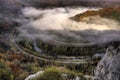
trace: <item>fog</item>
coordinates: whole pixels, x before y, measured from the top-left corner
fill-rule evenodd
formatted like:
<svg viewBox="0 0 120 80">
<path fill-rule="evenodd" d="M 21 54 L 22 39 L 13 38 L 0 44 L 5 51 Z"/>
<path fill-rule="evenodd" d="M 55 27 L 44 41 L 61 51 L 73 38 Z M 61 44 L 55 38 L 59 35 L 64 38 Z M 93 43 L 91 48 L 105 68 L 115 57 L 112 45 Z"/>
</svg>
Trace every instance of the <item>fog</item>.
<svg viewBox="0 0 120 80">
<path fill-rule="evenodd" d="M 19 28 L 20 34 L 21 32 L 20 36 L 24 36 L 29 38 L 33 40 L 38 39 L 39 39 L 43 40 L 48 41 L 52 40 L 57 41 L 68 43 L 73 43 L 77 44 L 86 43 L 91 43 L 100 44 L 98 45 L 106 44 L 113 41 L 119 41 L 120 39 L 120 31 L 119 33 L 120 27 L 118 26 L 120 26 L 119 22 L 113 20 L 102 18 L 98 16 L 93 17 L 92 19 L 86 18 L 85 21 L 83 21 L 77 22 L 69 18 L 72 17 L 79 13 L 82 13 L 88 10 L 97 10 L 99 9 L 89 8 L 82 8 L 84 7 L 76 8 L 69 8 L 71 7 L 61 8 L 38 9 L 31 7 L 27 7 L 23 9 L 22 10 L 23 14 L 26 19 L 27 17 L 27 22 L 26 22 Z"/>
</svg>

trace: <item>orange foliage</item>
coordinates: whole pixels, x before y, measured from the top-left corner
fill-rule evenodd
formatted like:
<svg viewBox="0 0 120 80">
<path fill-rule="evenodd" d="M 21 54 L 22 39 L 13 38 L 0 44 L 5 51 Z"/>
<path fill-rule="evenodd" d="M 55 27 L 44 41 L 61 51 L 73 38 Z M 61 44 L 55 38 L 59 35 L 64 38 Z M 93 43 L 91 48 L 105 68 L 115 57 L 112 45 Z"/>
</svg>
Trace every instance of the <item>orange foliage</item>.
<svg viewBox="0 0 120 80">
<path fill-rule="evenodd" d="M 11 60 L 18 59 L 16 60 L 21 60 L 23 57 L 19 54 L 13 54 L 9 55 L 9 58 L 7 59 Z"/>
<path fill-rule="evenodd" d="M 21 70 L 21 68 L 17 65 L 10 63 L 12 64 L 9 64 L 10 69 L 11 68 L 13 74 L 16 75 L 20 74 Z"/>
</svg>

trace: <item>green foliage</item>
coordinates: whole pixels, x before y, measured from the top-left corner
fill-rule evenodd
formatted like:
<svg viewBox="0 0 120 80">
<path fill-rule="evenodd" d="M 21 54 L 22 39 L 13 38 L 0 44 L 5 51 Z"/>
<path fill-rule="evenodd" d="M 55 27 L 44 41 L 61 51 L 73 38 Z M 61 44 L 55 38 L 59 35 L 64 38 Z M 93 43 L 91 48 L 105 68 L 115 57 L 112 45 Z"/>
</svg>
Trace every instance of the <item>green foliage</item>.
<svg viewBox="0 0 120 80">
<path fill-rule="evenodd" d="M 25 71 L 22 72 L 22 73 L 17 76 L 15 80 L 24 80 L 29 74 L 29 72 Z"/>
<path fill-rule="evenodd" d="M 38 63 L 27 63 L 26 66 L 26 70 L 31 73 L 32 73 L 32 74 L 37 72 L 38 71 L 42 69 L 40 68 Z"/>
<path fill-rule="evenodd" d="M 63 80 L 63 78 L 61 72 L 59 72 L 59 70 L 57 68 L 53 67 L 49 68 L 47 68 L 41 76 L 40 74 L 40 78 L 37 80 Z"/>
<path fill-rule="evenodd" d="M 5 64 L 0 62 L 0 80 L 14 80 L 14 75 L 12 73 L 10 68 L 5 65 Z"/>
<path fill-rule="evenodd" d="M 74 79 L 76 75 L 75 72 L 71 71 L 69 71 L 67 75 L 68 80 L 70 79 Z"/>
<path fill-rule="evenodd" d="M 44 73 L 40 75 L 37 79 L 32 79 L 35 80 L 71 80 L 75 79 L 75 78 L 77 74 L 73 71 L 69 70 L 65 68 L 61 68 L 52 66 L 53 67 L 46 68 L 44 72 L 42 72 Z"/>
</svg>

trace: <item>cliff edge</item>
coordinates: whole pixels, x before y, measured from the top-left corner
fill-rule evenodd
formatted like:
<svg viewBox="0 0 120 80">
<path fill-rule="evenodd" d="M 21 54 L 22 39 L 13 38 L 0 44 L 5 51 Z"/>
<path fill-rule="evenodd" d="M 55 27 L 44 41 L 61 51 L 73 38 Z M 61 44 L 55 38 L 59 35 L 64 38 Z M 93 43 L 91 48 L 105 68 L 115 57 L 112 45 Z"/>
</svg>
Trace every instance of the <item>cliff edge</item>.
<svg viewBox="0 0 120 80">
<path fill-rule="evenodd" d="M 106 51 L 106 53 L 102 60 L 99 62 L 95 70 L 95 76 L 99 78 L 101 79 L 99 80 L 120 80 L 120 42 L 113 42 L 115 43 L 111 43 L 108 47 Z"/>
</svg>

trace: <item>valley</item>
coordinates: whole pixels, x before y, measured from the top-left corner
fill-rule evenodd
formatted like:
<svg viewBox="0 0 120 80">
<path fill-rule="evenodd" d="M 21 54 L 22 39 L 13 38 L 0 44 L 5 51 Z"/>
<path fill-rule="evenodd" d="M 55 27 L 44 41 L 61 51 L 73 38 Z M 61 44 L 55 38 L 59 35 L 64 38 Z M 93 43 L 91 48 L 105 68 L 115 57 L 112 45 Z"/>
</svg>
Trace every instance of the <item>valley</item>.
<svg viewBox="0 0 120 80">
<path fill-rule="evenodd" d="M 42 1 L 44 0 L 34 0 L 36 1 L 28 0 L 25 1 L 21 0 L 0 0 L 0 80 L 94 80 L 96 79 L 101 80 L 101 79 L 105 80 L 109 79 L 107 74 L 112 74 L 111 67 L 106 70 L 107 65 L 112 65 L 113 70 L 116 72 L 117 68 L 119 64 L 119 52 L 120 30 L 120 12 L 119 1 L 115 0 L 115 1 L 102 0 L 104 1 L 86 1 L 88 0 L 82 1 L 73 0 L 67 1 L 61 1 L 53 0 L 55 1 L 48 0 Z M 108 76 L 112 79 L 115 75 L 113 76 Z M 108 72 L 103 71 L 109 71 Z"/>
</svg>

